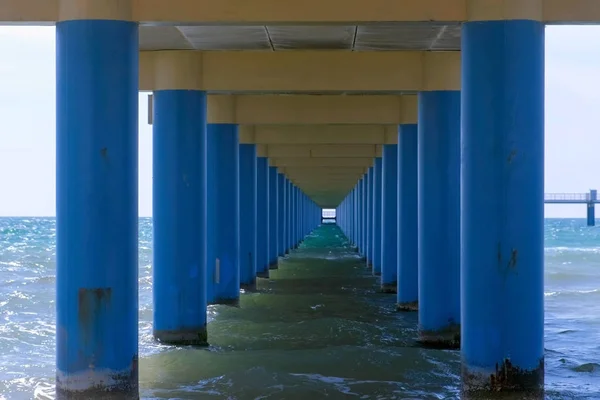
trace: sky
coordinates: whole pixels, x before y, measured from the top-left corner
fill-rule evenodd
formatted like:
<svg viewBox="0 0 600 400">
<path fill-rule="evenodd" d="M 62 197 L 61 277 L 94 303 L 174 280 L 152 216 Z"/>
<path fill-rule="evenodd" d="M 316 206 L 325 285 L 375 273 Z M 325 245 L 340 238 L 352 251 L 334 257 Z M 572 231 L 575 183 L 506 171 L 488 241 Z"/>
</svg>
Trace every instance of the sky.
<svg viewBox="0 0 600 400">
<path fill-rule="evenodd" d="M 55 36 L 53 27 L 0 26 L 0 140 L 0 216 L 55 216 Z M 585 192 L 600 187 L 600 27 L 593 26 L 548 26 L 546 30 L 546 81 L 545 192 Z M 152 142 L 151 127 L 147 123 L 147 93 L 139 93 L 139 216 L 151 216 L 152 202 Z M 546 217 L 585 217 L 585 205 L 545 205 Z"/>
</svg>

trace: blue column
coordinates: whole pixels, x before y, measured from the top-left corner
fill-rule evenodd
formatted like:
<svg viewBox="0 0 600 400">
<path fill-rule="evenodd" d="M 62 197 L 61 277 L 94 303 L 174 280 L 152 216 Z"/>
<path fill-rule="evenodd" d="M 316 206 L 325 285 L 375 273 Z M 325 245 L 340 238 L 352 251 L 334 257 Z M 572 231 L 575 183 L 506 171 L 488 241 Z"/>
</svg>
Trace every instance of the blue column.
<svg viewBox="0 0 600 400">
<path fill-rule="evenodd" d="M 207 304 L 215 304 L 216 300 L 216 287 L 218 275 L 216 273 L 217 261 L 217 248 L 218 244 L 217 227 L 218 222 L 217 209 L 218 199 L 217 192 L 218 170 L 218 151 L 216 138 L 213 131 L 209 129 L 207 124 L 207 137 L 206 142 L 207 150 L 206 177 L 207 181 L 206 198 L 207 209 L 206 226 L 206 272 Z"/>
<path fill-rule="evenodd" d="M 381 283 L 382 291 L 388 293 L 396 293 L 398 260 L 397 255 L 397 209 L 398 205 L 397 201 L 398 171 L 398 146 L 394 144 L 383 145 L 382 172 L 382 209 L 381 258 L 382 262 L 381 271 Z"/>
<path fill-rule="evenodd" d="M 362 254 L 364 250 L 363 239 L 362 241 L 363 235 L 363 215 L 364 211 L 363 204 L 363 180 L 359 179 L 357 186 L 357 215 L 358 219 L 357 224 L 357 246 L 359 254 Z"/>
<path fill-rule="evenodd" d="M 215 143 L 217 180 L 216 181 L 216 193 L 207 193 L 211 197 L 216 198 L 216 236 L 217 240 L 215 265 L 214 288 L 215 304 L 230 304 L 235 305 L 239 304 L 240 284 L 240 272 L 239 197 L 239 147 L 238 126 L 234 124 L 208 124 L 209 135 L 213 136 Z"/>
<path fill-rule="evenodd" d="M 363 184 L 362 198 L 363 210 L 363 226 L 362 230 L 363 238 L 363 250 L 362 255 L 365 261 L 367 257 L 369 245 L 368 240 L 369 235 L 368 234 L 368 222 L 369 216 L 368 201 L 368 189 L 369 181 L 368 174 L 365 173 L 362 178 Z"/>
<path fill-rule="evenodd" d="M 239 150 L 240 156 L 240 286 L 247 290 L 254 290 L 256 287 L 256 233 L 256 189 L 257 175 L 256 171 L 257 163 L 257 153 L 255 144 L 240 144 Z"/>
<path fill-rule="evenodd" d="M 154 92 L 153 145 L 153 295 L 154 318 L 153 333 L 156 339 L 165 343 L 203 345 L 207 344 L 206 317 L 206 185 L 206 92 L 187 90 L 163 90 Z"/>
<path fill-rule="evenodd" d="M 268 189 L 268 159 L 260 156 L 257 160 L 257 222 L 256 226 L 257 250 L 257 277 L 264 278 L 269 278 L 268 259 L 268 222 L 269 218 L 268 211 L 269 206 Z"/>
<path fill-rule="evenodd" d="M 292 221 L 292 214 L 293 216 L 292 207 L 292 198 L 293 194 L 292 189 L 292 183 L 286 177 L 286 209 L 287 213 L 286 218 L 286 246 L 287 254 L 291 253 L 292 241 L 291 237 Z"/>
<path fill-rule="evenodd" d="M 138 207 L 138 27 L 134 22 L 99 20 L 76 20 L 56 23 L 56 129 L 57 279 L 56 306 L 57 316 L 56 331 L 57 353 L 56 390 L 58 399 L 107 395 L 138 397 Z"/>
<path fill-rule="evenodd" d="M 284 235 L 285 229 L 285 176 L 279 172 L 277 179 L 278 189 L 278 233 L 277 231 L 278 239 L 278 256 L 284 257 L 286 248 L 285 247 Z"/>
<path fill-rule="evenodd" d="M 428 345 L 445 348 L 458 348 L 460 344 L 460 171 L 460 91 L 434 91 L 419 93 L 418 158 L 418 208 L 419 320 L 420 341 Z"/>
<path fill-rule="evenodd" d="M 382 158 L 375 158 L 374 168 L 373 205 L 373 275 L 381 275 L 381 222 L 382 214 L 381 216 L 382 204 Z"/>
<path fill-rule="evenodd" d="M 278 178 L 277 167 L 270 166 L 268 171 L 269 175 L 269 253 L 269 269 L 278 269 L 278 192 Z"/>
<path fill-rule="evenodd" d="M 465 391 L 522 391 L 542 392 L 544 383 L 544 317 L 543 284 L 544 247 L 544 23 L 527 20 L 465 23 L 462 32 L 462 78 L 463 86 L 462 109 L 462 228 L 462 335 L 463 387 Z"/>
<path fill-rule="evenodd" d="M 296 223 L 297 225 L 296 218 L 296 186 L 292 183 L 290 183 L 291 190 L 290 203 L 290 249 L 296 249 Z"/>
<path fill-rule="evenodd" d="M 372 268 L 373 252 L 373 210 L 372 212 L 373 204 L 373 185 L 374 181 L 373 174 L 374 169 L 371 165 L 368 170 L 367 177 L 367 199 L 366 203 L 367 221 L 367 241 L 366 262 L 368 268 Z"/>
<path fill-rule="evenodd" d="M 417 311 L 418 307 L 418 128 L 417 124 L 399 125 L 398 138 L 398 210 L 397 221 L 398 247 L 397 310 L 402 311 Z"/>
</svg>

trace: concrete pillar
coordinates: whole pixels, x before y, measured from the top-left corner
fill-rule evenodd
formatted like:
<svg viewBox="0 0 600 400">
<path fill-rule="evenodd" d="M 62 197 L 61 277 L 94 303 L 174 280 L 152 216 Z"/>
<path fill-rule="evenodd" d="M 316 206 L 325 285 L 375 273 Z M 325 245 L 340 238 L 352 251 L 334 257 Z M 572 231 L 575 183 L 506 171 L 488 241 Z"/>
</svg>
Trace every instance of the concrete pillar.
<svg viewBox="0 0 600 400">
<path fill-rule="evenodd" d="M 418 142 L 418 239 L 419 289 L 419 330 L 420 340 L 423 344 L 445 348 L 458 348 L 460 344 L 460 140 L 460 91 L 433 91 L 419 93 Z"/>
<path fill-rule="evenodd" d="M 278 195 L 277 193 L 278 199 L 277 203 L 278 211 L 278 228 L 277 232 L 278 238 L 278 248 L 277 246 L 278 256 L 284 257 L 285 253 L 285 243 L 284 239 L 285 225 L 285 176 L 281 173 L 277 175 Z"/>
<path fill-rule="evenodd" d="M 357 224 L 357 246 L 359 254 L 362 255 L 364 252 L 364 246 L 363 235 L 364 231 L 363 222 L 363 217 L 365 213 L 363 198 L 363 180 L 359 179 L 357 186 L 357 215 L 358 219 Z"/>
<path fill-rule="evenodd" d="M 278 202 L 278 178 L 277 167 L 268 166 L 269 180 L 269 269 L 278 269 Z"/>
<path fill-rule="evenodd" d="M 207 185 L 206 194 L 207 192 L 206 203 L 207 212 L 206 219 L 207 232 L 206 235 L 206 280 L 207 304 L 215 304 L 216 300 L 216 286 L 218 283 L 219 275 L 216 273 L 217 263 L 216 264 L 218 240 L 217 229 L 218 220 L 217 211 L 218 196 L 212 194 L 217 193 L 218 170 L 217 165 L 218 154 L 216 138 L 208 128 L 207 124 L 207 140 L 206 138 L 207 154 L 206 173 Z"/>
<path fill-rule="evenodd" d="M 257 161 L 257 152 L 255 144 L 240 144 L 239 152 L 240 156 L 240 248 L 240 287 L 247 290 L 254 290 L 256 287 L 256 248 L 257 244 L 256 237 L 256 215 L 257 209 L 256 205 Z"/>
<path fill-rule="evenodd" d="M 544 233 L 544 24 L 537 21 L 522 19 L 506 21 L 467 22 L 462 29 L 462 113 L 462 250 L 462 383 L 465 392 L 523 391 L 542 394 L 544 382 L 544 299 L 543 295 Z"/>
<path fill-rule="evenodd" d="M 374 231 L 373 212 L 373 199 L 374 177 L 374 168 L 372 165 L 368 170 L 368 177 L 367 184 L 368 182 L 367 193 L 367 241 L 368 243 L 366 259 L 368 269 L 373 267 L 373 259 L 374 245 L 373 241 L 374 237 L 373 235 Z"/>
<path fill-rule="evenodd" d="M 370 211 L 371 199 L 369 198 L 370 188 L 371 182 L 370 169 L 368 169 L 364 179 L 365 179 L 364 203 L 365 209 L 365 224 L 364 228 L 365 234 L 365 247 L 364 256 L 367 267 L 369 266 L 370 253 L 370 249 L 372 245 L 371 241 L 372 241 L 370 233 L 370 227 L 372 223 L 372 214 Z"/>
<path fill-rule="evenodd" d="M 374 171 L 373 178 L 374 176 L 373 197 L 373 275 L 381 275 L 381 222 L 382 214 L 381 216 L 382 204 L 382 159 L 378 157 L 379 158 L 375 158 L 374 167 Z"/>
<path fill-rule="evenodd" d="M 164 343 L 192 345 L 207 345 L 206 316 L 206 144 L 206 92 L 193 90 L 160 90 L 153 93 L 153 277 L 154 318 L 153 333 L 155 338 Z"/>
<path fill-rule="evenodd" d="M 138 29 L 136 23 L 116 20 L 68 20 L 56 24 L 56 135 L 57 270 L 56 303 L 57 316 L 56 327 L 56 394 L 58 399 L 100 397 L 111 399 L 138 395 L 138 235 L 138 134 Z"/>
<path fill-rule="evenodd" d="M 269 232 L 268 225 L 269 215 L 268 211 L 269 207 L 268 184 L 268 159 L 260 156 L 257 160 L 257 222 L 256 226 L 257 250 L 257 277 L 264 278 L 269 278 L 269 271 L 268 236 Z"/>
<path fill-rule="evenodd" d="M 216 154 L 215 160 L 216 178 L 215 192 L 208 192 L 208 196 L 214 198 L 213 209 L 207 211 L 216 214 L 216 251 L 214 263 L 215 267 L 214 271 L 214 302 L 218 304 L 228 304 L 235 305 L 239 304 L 240 284 L 240 263 L 239 182 L 239 145 L 238 126 L 234 124 L 208 124 L 208 135 L 212 136 L 215 144 L 214 150 Z"/>
<path fill-rule="evenodd" d="M 381 258 L 382 262 L 381 279 L 381 287 L 383 292 L 388 293 L 396 293 L 397 287 L 397 271 L 398 267 L 397 248 L 398 244 L 397 237 L 397 210 L 398 204 L 397 200 L 398 182 L 398 146 L 395 144 L 387 144 L 383 146 L 382 171 L 382 209 Z"/>
<path fill-rule="evenodd" d="M 397 197 L 398 205 L 397 225 L 398 239 L 397 306 L 398 311 L 418 311 L 418 305 L 418 128 L 417 124 L 399 125 L 398 138 L 398 193 Z"/>
<path fill-rule="evenodd" d="M 293 193 L 293 187 L 292 183 L 288 178 L 287 183 L 287 191 L 286 208 L 288 212 L 286 219 L 287 224 L 286 235 L 286 240 L 287 254 L 291 251 L 293 243 L 292 244 L 292 239 L 293 219 L 292 221 L 293 213 L 292 203 Z"/>
</svg>

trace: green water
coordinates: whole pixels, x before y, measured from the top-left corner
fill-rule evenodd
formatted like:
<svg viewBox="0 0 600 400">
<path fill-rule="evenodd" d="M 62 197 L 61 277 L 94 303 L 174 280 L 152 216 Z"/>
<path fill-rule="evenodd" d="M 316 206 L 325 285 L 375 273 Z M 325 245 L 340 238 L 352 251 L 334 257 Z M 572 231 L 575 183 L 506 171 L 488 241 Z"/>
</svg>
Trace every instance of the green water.
<svg viewBox="0 0 600 400">
<path fill-rule="evenodd" d="M 300 248 L 281 261 L 279 270 L 272 270 L 270 280 L 259 280 L 258 293 L 242 294 L 240 308 L 217 306 L 209 311 L 214 319 L 209 323 L 210 349 L 173 348 L 141 359 L 141 383 L 143 398 L 199 399 L 204 398 L 235 399 L 296 399 L 319 398 L 438 399 L 456 395 L 458 386 L 459 353 L 420 349 L 415 346 L 417 316 L 413 313 L 403 314 L 394 311 L 395 296 L 378 293 L 376 280 L 336 226 L 325 225 L 306 238 Z"/>
</svg>

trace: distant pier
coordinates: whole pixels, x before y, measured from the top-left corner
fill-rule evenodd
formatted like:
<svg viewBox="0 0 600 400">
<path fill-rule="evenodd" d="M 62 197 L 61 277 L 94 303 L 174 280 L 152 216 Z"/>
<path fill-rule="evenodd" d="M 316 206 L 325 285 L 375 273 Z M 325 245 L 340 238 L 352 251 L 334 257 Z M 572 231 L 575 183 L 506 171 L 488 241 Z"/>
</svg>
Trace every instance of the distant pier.
<svg viewBox="0 0 600 400">
<path fill-rule="evenodd" d="M 587 226 L 595 226 L 595 204 L 599 203 L 597 196 L 597 190 L 589 190 L 589 193 L 546 193 L 544 197 L 544 204 L 587 204 Z"/>
</svg>

